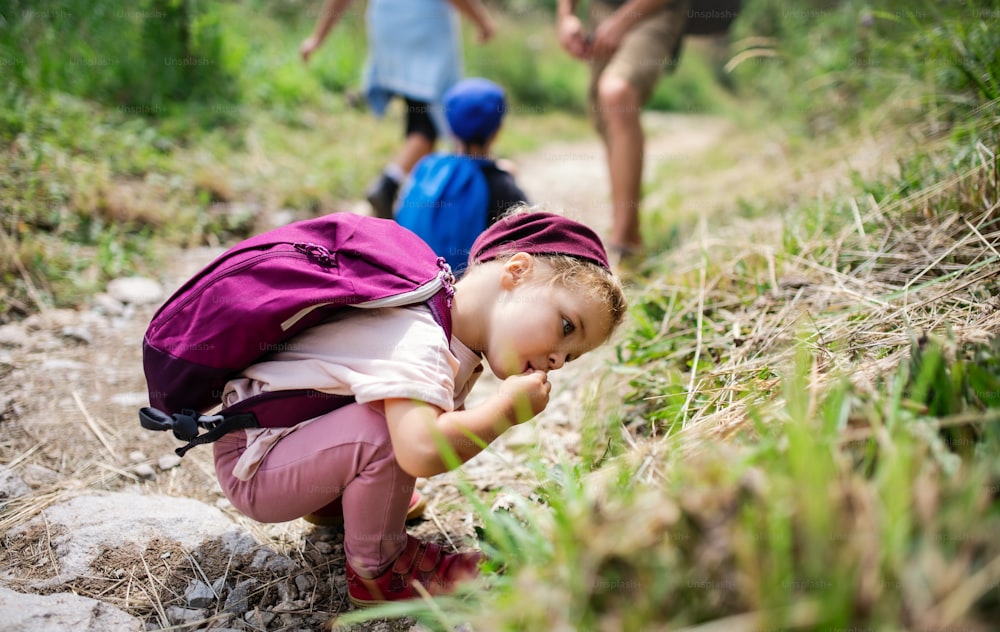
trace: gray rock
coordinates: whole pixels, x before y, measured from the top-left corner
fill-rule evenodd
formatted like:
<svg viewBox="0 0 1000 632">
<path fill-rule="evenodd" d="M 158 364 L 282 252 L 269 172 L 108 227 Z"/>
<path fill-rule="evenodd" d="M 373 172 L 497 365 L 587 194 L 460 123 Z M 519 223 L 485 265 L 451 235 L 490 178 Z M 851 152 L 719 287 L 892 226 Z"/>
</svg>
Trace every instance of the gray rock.
<svg viewBox="0 0 1000 632">
<path fill-rule="evenodd" d="M 199 580 L 192 580 L 189 584 L 184 594 L 185 603 L 192 608 L 196 608 L 201 609 L 210 607 L 215 601 L 217 597 L 216 593 L 212 587 Z"/>
<path fill-rule="evenodd" d="M 104 293 L 99 293 L 93 297 L 92 302 L 94 311 L 110 316 L 120 316 L 124 310 L 124 304 L 120 301 L 108 294 Z"/>
<path fill-rule="evenodd" d="M 295 575 L 295 580 L 294 580 L 300 594 L 304 595 L 311 591 L 315 584 L 314 580 L 307 575 L 303 574 Z"/>
<path fill-rule="evenodd" d="M 156 478 L 156 473 L 152 466 L 146 463 L 139 463 L 132 468 L 133 473 L 140 478 L 144 480 L 152 480 Z"/>
<path fill-rule="evenodd" d="M 0 501 L 7 499 L 27 496 L 31 494 L 31 489 L 24 481 L 19 474 L 9 467 L 5 466 L 0 466 Z"/>
<path fill-rule="evenodd" d="M 145 628 L 140 620 L 108 604 L 89 598 L 69 593 L 60 593 L 44 595 L 23 594 L 0 586 L 0 629 L 12 632 L 51 632 L 55 630 L 99 630 L 103 632 L 140 632 Z"/>
<path fill-rule="evenodd" d="M 31 488 L 36 488 L 48 486 L 56 483 L 62 478 L 60 474 L 44 466 L 32 463 L 28 463 L 23 466 L 21 473 L 22 478 Z"/>
<path fill-rule="evenodd" d="M 180 466 L 181 462 L 181 457 L 175 454 L 169 454 L 160 457 L 158 460 L 158 466 L 161 471 L 166 471 Z"/>
<path fill-rule="evenodd" d="M 165 609 L 165 613 L 170 624 L 175 625 L 183 625 L 192 624 L 204 620 L 207 616 L 207 611 L 201 609 L 185 608 L 178 606 L 171 606 Z"/>
<path fill-rule="evenodd" d="M 240 582 L 232 590 L 226 600 L 223 610 L 234 614 L 245 613 L 250 609 L 250 595 L 258 584 L 257 580 L 251 578 Z"/>
<path fill-rule="evenodd" d="M 164 292 L 162 286 L 155 280 L 144 277 L 125 277 L 111 280 L 107 287 L 107 293 L 116 300 L 122 303 L 138 305 L 156 303 L 162 300 Z"/>
<path fill-rule="evenodd" d="M 23 346 L 28 339 L 25 327 L 21 324 L 17 323 L 13 323 L 0 326 L 0 346 L 4 347 L 15 348 Z"/>
<path fill-rule="evenodd" d="M 278 617 L 275 613 L 268 611 L 263 611 L 256 607 L 255 609 L 244 614 L 243 619 L 249 624 L 255 626 L 255 629 L 270 629 L 270 625 Z"/>
<path fill-rule="evenodd" d="M 139 551 L 145 551 L 152 540 L 167 539 L 175 541 L 185 550 L 194 550 L 206 542 L 217 540 L 230 552 L 244 554 L 260 546 L 249 534 L 241 531 L 222 511 L 192 499 L 149 494 L 87 492 L 51 506 L 27 523 L 11 529 L 11 536 L 36 526 L 44 526 L 52 535 L 51 542 L 59 569 L 59 575 L 48 579 L 34 580 L 29 584 L 32 588 L 58 585 L 93 573 L 91 565 L 102 549 L 135 547 Z"/>
<path fill-rule="evenodd" d="M 277 554 L 273 554 L 266 562 L 265 567 L 268 571 L 278 574 L 289 574 L 299 569 L 298 565 L 293 560 L 286 556 Z"/>
<path fill-rule="evenodd" d="M 60 333 L 65 338 L 88 345 L 92 344 L 94 337 L 91 331 L 87 327 L 67 326 L 62 328 Z"/>
</svg>

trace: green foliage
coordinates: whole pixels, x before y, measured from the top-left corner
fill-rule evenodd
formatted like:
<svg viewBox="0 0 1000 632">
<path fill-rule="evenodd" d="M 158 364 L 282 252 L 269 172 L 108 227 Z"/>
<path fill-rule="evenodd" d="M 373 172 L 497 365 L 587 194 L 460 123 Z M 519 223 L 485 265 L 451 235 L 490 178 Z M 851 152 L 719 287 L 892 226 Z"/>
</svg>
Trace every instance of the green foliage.
<svg viewBox="0 0 1000 632">
<path fill-rule="evenodd" d="M 834 2 L 819 0 L 796 4 L 794 9 L 774 0 L 752 0 L 747 5 L 735 28 L 735 39 L 744 44 L 735 56 L 733 78 L 741 92 L 764 97 L 771 113 L 778 112 L 788 121 L 798 121 L 812 132 L 830 132 L 837 125 L 856 118 L 860 112 L 878 111 L 881 117 L 910 119 L 930 116 L 949 119 L 996 99 L 1000 82 L 1000 35 L 994 25 L 998 9 L 995 2 L 980 3 L 971 1 L 952 3 L 890 1 L 874 6 L 861 0 Z"/>
<path fill-rule="evenodd" d="M 916 410 L 907 400 L 931 383 L 939 388 L 944 378 L 975 364 L 993 380 L 1000 378 L 996 342 L 965 348 L 961 359 L 927 360 L 944 351 L 936 342 L 925 344 L 917 372 L 903 365 L 878 396 L 858 393 L 845 382 L 824 392 L 809 384 L 816 360 L 802 343 L 783 381 L 784 407 L 737 445 L 704 445 L 686 458 L 672 457 L 669 442 L 655 459 L 667 479 L 652 486 L 642 479 L 649 460 L 623 456 L 592 475 L 568 464 L 554 470 L 538 467 L 538 478 L 547 482 L 533 499 L 515 497 L 503 511 L 477 512 L 483 524 L 483 547 L 505 574 L 483 580 L 488 592 L 442 602 L 431 626 L 447 629 L 465 621 L 483 630 L 560 629 L 671 629 L 754 612 L 754 628 L 898 628 L 913 620 L 976 625 L 995 619 L 1000 603 L 981 592 L 967 611 L 943 613 L 924 593 L 947 594 L 953 583 L 936 569 L 940 565 L 965 578 L 1000 553 L 994 534 L 1000 526 L 999 475 L 991 466 L 1000 454 L 1000 414 L 984 407 L 979 395 L 960 396 L 957 409 L 978 411 L 978 417 L 940 417 Z M 947 431 L 960 426 L 973 433 L 967 445 L 949 441 Z M 426 603 L 396 612 L 426 618 Z"/>
<path fill-rule="evenodd" d="M 121 107 L 126 112 L 150 115 L 163 114 L 168 103 L 177 101 L 233 98 L 232 69 L 222 64 L 222 27 L 210 3 L 193 0 L 147 0 L 126 5 L 114 1 L 50 0 L 43 2 L 14 1 L 6 3 L 1 15 L 5 27 L 0 32 L 0 56 L 4 61 L 0 76 L 34 92 L 59 91 Z"/>
</svg>

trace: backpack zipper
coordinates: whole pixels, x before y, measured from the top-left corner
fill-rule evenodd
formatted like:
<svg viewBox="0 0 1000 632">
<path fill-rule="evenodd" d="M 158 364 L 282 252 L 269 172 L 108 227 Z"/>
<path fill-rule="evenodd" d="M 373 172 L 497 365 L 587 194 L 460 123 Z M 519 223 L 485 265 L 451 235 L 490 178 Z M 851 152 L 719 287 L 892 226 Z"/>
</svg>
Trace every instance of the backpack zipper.
<svg viewBox="0 0 1000 632">
<path fill-rule="evenodd" d="M 198 282 L 212 275 L 218 275 L 216 280 L 220 280 L 241 271 L 258 263 L 263 260 L 275 257 L 309 258 L 308 254 L 298 250 L 294 251 L 284 250 L 278 251 L 270 250 L 247 259 L 238 264 L 225 268 L 217 269 L 207 273 L 198 278 Z M 199 298 L 210 286 L 206 286 L 192 293 L 182 302 L 172 305 L 170 310 L 155 314 L 152 320 L 155 321 L 172 317 L 191 303 Z M 163 306 L 168 307 L 169 303 Z"/>
</svg>

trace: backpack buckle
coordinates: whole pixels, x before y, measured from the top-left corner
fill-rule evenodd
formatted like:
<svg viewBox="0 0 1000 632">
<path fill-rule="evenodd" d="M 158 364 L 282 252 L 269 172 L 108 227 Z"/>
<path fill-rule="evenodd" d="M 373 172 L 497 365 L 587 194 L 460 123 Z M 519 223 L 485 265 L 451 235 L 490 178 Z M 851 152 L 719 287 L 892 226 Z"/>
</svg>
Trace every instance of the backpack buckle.
<svg viewBox="0 0 1000 632">
<path fill-rule="evenodd" d="M 223 435 L 233 430 L 258 427 L 256 419 L 252 414 L 244 414 L 227 417 L 220 415 L 203 415 L 192 409 L 184 409 L 179 413 L 171 415 L 153 407 L 142 407 L 139 412 L 140 423 L 143 428 L 155 431 L 164 431 L 171 430 L 176 439 L 187 442 L 186 446 L 174 450 L 180 457 L 195 445 L 213 442 Z M 207 432 L 198 434 L 203 427 Z"/>
</svg>

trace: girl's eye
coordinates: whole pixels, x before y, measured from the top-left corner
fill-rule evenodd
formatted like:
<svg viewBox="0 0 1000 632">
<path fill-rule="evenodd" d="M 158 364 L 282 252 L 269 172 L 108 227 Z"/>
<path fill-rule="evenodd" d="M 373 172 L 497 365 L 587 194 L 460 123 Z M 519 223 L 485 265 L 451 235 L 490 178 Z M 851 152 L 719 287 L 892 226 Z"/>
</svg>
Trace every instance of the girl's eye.
<svg viewBox="0 0 1000 632">
<path fill-rule="evenodd" d="M 563 318 L 562 320 L 563 328 L 563 332 L 564 336 L 568 336 L 572 334 L 575 330 L 575 325 L 567 319 Z"/>
</svg>

